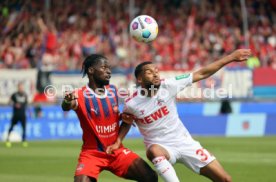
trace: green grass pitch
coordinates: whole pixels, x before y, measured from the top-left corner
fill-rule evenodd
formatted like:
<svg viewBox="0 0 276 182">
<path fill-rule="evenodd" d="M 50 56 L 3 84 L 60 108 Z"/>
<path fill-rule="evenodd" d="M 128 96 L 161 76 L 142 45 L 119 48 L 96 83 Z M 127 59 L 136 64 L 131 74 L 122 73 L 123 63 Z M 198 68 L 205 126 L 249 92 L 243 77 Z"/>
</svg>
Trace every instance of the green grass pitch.
<svg viewBox="0 0 276 182">
<path fill-rule="evenodd" d="M 13 144 L 12 148 L 6 148 L 4 143 L 0 143 L 0 181 L 19 182 L 23 181 L 34 182 L 66 182 L 73 181 L 73 176 L 77 161 L 77 159 L 80 149 L 81 141 L 35 141 L 30 143 L 28 148 L 24 148 L 18 143 Z M 232 177 L 234 182 L 276 182 L 276 137 L 244 138 L 203 137 L 196 138 L 202 145 L 215 155 Z M 209 180 L 190 171 L 184 165 L 176 164 L 175 167 L 180 180 L 186 182 L 207 182 Z M 141 139 L 126 139 L 124 143 L 128 147 L 136 152 L 145 159 L 144 147 Z M 102 172 L 98 181 L 103 182 L 113 182 L 126 181 L 115 176 L 109 172 Z"/>
</svg>

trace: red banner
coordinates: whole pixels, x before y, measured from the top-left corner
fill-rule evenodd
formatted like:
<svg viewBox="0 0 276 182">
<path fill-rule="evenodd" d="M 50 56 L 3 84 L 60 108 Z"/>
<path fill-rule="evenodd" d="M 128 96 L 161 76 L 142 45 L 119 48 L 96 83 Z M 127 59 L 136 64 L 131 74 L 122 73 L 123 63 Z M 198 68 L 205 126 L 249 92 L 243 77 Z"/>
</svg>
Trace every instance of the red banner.
<svg viewBox="0 0 276 182">
<path fill-rule="evenodd" d="M 253 72 L 253 85 L 256 86 L 276 86 L 276 70 L 271 68 L 255 68 Z"/>
</svg>

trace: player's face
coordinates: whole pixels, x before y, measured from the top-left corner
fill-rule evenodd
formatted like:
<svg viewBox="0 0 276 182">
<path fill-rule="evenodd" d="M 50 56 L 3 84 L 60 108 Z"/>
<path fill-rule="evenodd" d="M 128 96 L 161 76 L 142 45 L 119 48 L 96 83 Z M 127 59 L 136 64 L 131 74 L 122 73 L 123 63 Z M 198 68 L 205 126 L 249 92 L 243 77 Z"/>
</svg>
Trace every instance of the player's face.
<svg viewBox="0 0 276 182">
<path fill-rule="evenodd" d="M 93 72 L 92 76 L 95 82 L 99 84 L 100 85 L 108 85 L 111 77 L 111 67 L 109 63 L 108 64 L 108 60 L 104 59 L 101 59 L 99 63 L 93 67 Z"/>
<path fill-rule="evenodd" d="M 143 71 L 141 75 L 141 79 L 138 79 L 138 83 L 140 82 L 141 85 L 147 88 L 150 88 L 152 84 L 154 87 L 155 88 L 159 88 L 161 82 L 160 80 L 160 76 L 158 68 L 153 64 L 149 64 L 144 66 L 143 67 Z"/>
</svg>

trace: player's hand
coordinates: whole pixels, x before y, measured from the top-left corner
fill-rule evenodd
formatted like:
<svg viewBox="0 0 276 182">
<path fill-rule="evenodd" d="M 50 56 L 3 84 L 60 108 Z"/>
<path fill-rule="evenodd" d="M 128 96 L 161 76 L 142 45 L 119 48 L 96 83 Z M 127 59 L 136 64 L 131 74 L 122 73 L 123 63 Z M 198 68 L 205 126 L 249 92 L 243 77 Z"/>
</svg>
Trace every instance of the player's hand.
<svg viewBox="0 0 276 182">
<path fill-rule="evenodd" d="M 230 54 L 231 60 L 234 61 L 239 62 L 246 61 L 251 55 L 251 50 L 249 49 L 239 49 Z"/>
<path fill-rule="evenodd" d="M 127 113 L 123 113 L 121 114 L 122 120 L 122 121 L 128 124 L 133 124 L 133 121 L 136 119 L 135 116 L 132 115 Z"/>
<path fill-rule="evenodd" d="M 76 93 L 66 91 L 65 94 L 64 100 L 68 101 L 66 102 L 71 102 L 73 100 L 77 99 L 77 97 Z"/>
<path fill-rule="evenodd" d="M 120 148 L 120 143 L 116 142 L 115 143 L 107 147 L 106 152 L 108 154 L 112 154 L 114 150 L 116 150 Z"/>
</svg>

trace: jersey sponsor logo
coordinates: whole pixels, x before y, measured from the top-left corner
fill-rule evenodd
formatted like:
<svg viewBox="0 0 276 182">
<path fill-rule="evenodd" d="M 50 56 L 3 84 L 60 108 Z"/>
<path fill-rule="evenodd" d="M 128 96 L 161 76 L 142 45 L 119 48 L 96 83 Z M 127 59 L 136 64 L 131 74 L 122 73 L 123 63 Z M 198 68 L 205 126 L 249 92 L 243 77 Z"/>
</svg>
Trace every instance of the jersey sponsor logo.
<svg viewBox="0 0 276 182">
<path fill-rule="evenodd" d="M 144 115 L 145 110 L 140 110 L 140 114 L 143 115 Z"/>
<path fill-rule="evenodd" d="M 143 118 L 139 118 L 137 119 L 139 123 L 140 122 L 144 124 L 149 124 L 162 118 L 169 114 L 169 110 L 168 110 L 167 106 L 163 106 L 153 113 Z"/>
<path fill-rule="evenodd" d="M 182 79 L 187 78 L 191 75 L 189 74 L 185 74 L 177 76 L 176 75 L 175 79 L 178 80 Z"/>
<path fill-rule="evenodd" d="M 96 129 L 99 134 L 108 134 L 115 131 L 117 126 L 117 123 L 114 123 L 110 125 L 96 125 Z"/>
</svg>

